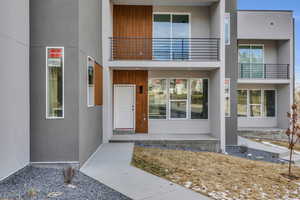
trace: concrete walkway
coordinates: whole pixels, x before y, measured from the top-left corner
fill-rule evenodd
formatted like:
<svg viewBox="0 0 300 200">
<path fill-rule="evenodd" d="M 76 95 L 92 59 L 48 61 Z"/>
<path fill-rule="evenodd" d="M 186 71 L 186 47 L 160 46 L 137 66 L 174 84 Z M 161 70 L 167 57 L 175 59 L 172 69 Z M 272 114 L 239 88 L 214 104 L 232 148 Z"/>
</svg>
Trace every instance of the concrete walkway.
<svg viewBox="0 0 300 200">
<path fill-rule="evenodd" d="M 135 200 L 208 200 L 211 199 L 178 185 L 143 171 L 130 165 L 131 162 L 134 144 L 132 143 L 110 143 L 102 145 L 102 146 L 80 170 L 87 175 L 95 179 L 121 193 Z"/>
</svg>

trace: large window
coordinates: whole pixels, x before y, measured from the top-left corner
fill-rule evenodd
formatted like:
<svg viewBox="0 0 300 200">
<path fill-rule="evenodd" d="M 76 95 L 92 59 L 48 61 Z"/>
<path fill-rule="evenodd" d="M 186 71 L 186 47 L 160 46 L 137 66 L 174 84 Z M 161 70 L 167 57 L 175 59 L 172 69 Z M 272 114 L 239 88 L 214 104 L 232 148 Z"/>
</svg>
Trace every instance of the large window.
<svg viewBox="0 0 300 200">
<path fill-rule="evenodd" d="M 149 82 L 149 119 L 208 119 L 208 79 L 151 79 Z"/>
<path fill-rule="evenodd" d="M 149 99 L 149 118 L 152 119 L 166 119 L 167 115 L 167 83 L 166 79 L 153 79 L 149 81 L 149 93 L 148 91 Z"/>
<path fill-rule="evenodd" d="M 239 90 L 237 91 L 238 107 L 238 116 L 241 117 L 275 117 L 276 113 L 276 91 L 274 90 Z"/>
<path fill-rule="evenodd" d="M 155 39 L 153 41 L 153 55 L 156 59 L 160 60 L 181 59 L 189 59 L 189 42 L 188 38 L 190 38 L 190 23 L 189 14 L 164 14 L 156 13 L 153 17 L 153 35 Z"/>
<path fill-rule="evenodd" d="M 47 80 L 46 85 L 47 96 L 46 99 L 47 99 L 47 103 L 46 114 L 47 118 L 63 118 L 64 116 L 64 101 L 63 97 L 64 91 L 63 85 L 64 67 L 64 48 L 62 47 L 47 47 L 46 50 L 47 60 L 46 79 Z"/>
<path fill-rule="evenodd" d="M 264 76 L 264 47 L 263 45 L 253 44 L 248 45 L 242 44 L 243 45 L 239 45 L 239 62 L 241 66 L 240 67 L 240 77 L 243 78 L 263 78 Z"/>
</svg>

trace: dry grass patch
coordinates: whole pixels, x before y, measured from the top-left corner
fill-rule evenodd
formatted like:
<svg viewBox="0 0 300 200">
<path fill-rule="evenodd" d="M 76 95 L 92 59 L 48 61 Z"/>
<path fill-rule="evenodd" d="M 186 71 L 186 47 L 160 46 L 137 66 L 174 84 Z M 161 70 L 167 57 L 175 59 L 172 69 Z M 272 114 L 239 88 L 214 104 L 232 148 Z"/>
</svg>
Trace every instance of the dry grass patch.
<svg viewBox="0 0 300 200">
<path fill-rule="evenodd" d="M 279 199 L 292 200 L 300 199 L 300 180 L 290 180 L 281 175 L 287 173 L 287 165 L 275 164 L 258 161 L 253 161 L 222 154 L 206 152 L 195 152 L 176 150 L 165 150 L 153 148 L 134 147 L 133 165 L 155 175 L 159 176 L 203 194 L 205 194 L 215 199 L 232 199 L 236 200 L 241 199 L 262 200 Z M 293 174 L 300 177 L 300 168 L 293 167 Z"/>
</svg>

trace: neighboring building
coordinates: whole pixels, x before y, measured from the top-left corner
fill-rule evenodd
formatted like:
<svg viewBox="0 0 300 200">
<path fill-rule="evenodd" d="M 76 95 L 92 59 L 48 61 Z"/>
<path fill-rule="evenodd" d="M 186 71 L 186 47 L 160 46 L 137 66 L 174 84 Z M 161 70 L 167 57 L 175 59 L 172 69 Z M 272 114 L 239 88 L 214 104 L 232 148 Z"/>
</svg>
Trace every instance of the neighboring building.
<svg viewBox="0 0 300 200">
<path fill-rule="evenodd" d="M 293 80 L 294 27 L 292 11 L 237 11 L 236 0 L 165 0 L 161 1 L 151 0 L 146 1 L 136 0 L 30 0 L 30 163 L 70 163 L 83 165 L 102 143 L 112 142 L 144 140 L 172 142 L 176 145 L 187 142 L 204 150 L 225 151 L 225 145 L 237 145 L 237 129 L 270 128 L 286 128 L 285 114 L 292 102 Z M 25 112 L 26 118 L 23 128 L 16 121 L 6 132 L 16 126 L 23 132 L 24 142 L 29 136 L 29 111 Z M 16 169 L 29 163 L 29 157 L 21 166 L 13 165 Z M 29 87 L 22 94 L 27 98 Z M 12 58 L 14 54 L 7 54 L 5 58 Z M 25 107 L 29 109 L 29 102 L 25 102 Z M 24 65 L 15 63 L 16 68 Z M 29 15 L 28 10 L 21 13 Z M 5 87 L 6 92 L 13 90 Z M 6 122 L 1 120 L 1 127 Z M 18 75 L 29 75 L 24 72 Z"/>
</svg>

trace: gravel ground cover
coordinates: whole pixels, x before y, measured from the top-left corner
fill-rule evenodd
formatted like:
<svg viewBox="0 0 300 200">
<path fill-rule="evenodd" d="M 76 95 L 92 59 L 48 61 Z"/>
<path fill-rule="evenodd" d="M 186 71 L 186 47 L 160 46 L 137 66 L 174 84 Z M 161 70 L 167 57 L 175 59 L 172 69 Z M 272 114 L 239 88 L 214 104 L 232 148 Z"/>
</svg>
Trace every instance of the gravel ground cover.
<svg viewBox="0 0 300 200">
<path fill-rule="evenodd" d="M 261 161 L 255 161 L 219 153 L 205 152 L 198 152 L 156 148 L 148 148 L 136 146 L 134 150 L 134 154 L 132 164 L 135 166 L 148 172 L 161 177 L 195 191 L 206 195 L 214 199 L 221 200 L 242 200 L 246 199 L 257 200 L 300 200 L 300 172 L 300 168 L 293 166 L 293 171 L 294 179 L 290 179 L 286 176 L 288 169 L 287 165 L 283 164 L 279 164 Z"/>
<path fill-rule="evenodd" d="M 13 200 L 43 200 L 47 199 L 60 200 L 131 200 L 129 198 L 112 189 L 101 183 L 89 177 L 78 171 L 76 171 L 71 185 L 64 184 L 63 169 L 39 168 L 30 166 L 21 170 L 17 173 L 11 176 L 0 183 L 0 200 L 4 199 Z"/>
</svg>

